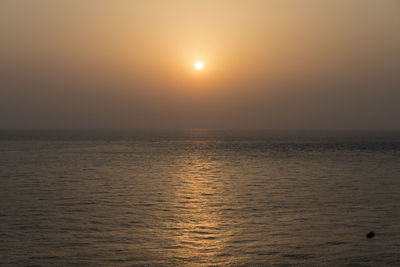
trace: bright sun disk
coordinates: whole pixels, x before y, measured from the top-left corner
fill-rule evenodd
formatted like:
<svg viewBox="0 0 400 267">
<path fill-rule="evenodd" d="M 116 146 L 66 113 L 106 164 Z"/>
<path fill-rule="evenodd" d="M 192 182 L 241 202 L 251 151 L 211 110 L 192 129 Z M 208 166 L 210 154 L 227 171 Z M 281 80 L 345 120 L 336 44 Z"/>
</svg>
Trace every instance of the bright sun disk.
<svg viewBox="0 0 400 267">
<path fill-rule="evenodd" d="M 205 65 L 201 62 L 199 61 L 195 63 L 194 66 L 196 70 L 202 70 L 204 66 Z"/>
</svg>

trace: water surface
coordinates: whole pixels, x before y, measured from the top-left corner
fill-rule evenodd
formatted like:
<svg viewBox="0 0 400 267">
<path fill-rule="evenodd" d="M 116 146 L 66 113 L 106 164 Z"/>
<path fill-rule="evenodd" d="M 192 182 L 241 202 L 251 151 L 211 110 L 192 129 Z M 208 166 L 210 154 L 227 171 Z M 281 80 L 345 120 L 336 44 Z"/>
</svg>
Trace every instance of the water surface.
<svg viewBox="0 0 400 267">
<path fill-rule="evenodd" d="M 239 265 L 355 265 L 359 266 L 400 265 L 400 133 L 351 132 L 226 132 L 193 130 L 176 132 L 7 131 L 0 131 L 0 265 L 11 266 L 39 265 L 46 266 L 112 266 Z M 370 240 L 364 236 L 371 230 L 376 231 L 376 237 Z"/>
</svg>

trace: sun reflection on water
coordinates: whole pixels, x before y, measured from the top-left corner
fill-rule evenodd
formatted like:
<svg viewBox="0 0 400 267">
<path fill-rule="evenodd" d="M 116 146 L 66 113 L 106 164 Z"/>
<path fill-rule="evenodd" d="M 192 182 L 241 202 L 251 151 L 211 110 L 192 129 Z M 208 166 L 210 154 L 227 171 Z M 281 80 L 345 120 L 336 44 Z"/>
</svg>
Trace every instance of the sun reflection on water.
<svg viewBox="0 0 400 267">
<path fill-rule="evenodd" d="M 224 255 L 224 245 L 231 234 L 227 228 L 221 216 L 221 212 L 224 206 L 223 195 L 226 186 L 220 176 L 223 175 L 220 171 L 219 161 L 211 155 L 206 155 L 199 151 L 194 151 L 184 156 L 178 164 L 181 168 L 176 174 L 174 178 L 175 198 L 172 202 L 173 208 L 179 211 L 176 215 L 175 219 L 167 227 L 175 230 L 174 238 L 177 249 L 172 252 L 174 257 L 181 260 L 190 259 L 191 263 L 196 262 L 199 264 L 210 263 L 216 264 L 221 263 L 220 256 Z"/>
</svg>

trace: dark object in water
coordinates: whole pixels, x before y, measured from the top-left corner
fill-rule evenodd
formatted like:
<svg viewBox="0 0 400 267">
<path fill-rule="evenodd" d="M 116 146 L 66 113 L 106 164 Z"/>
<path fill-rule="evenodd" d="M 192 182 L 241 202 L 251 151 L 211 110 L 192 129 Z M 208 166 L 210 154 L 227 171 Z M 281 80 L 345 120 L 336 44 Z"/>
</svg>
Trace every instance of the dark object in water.
<svg viewBox="0 0 400 267">
<path fill-rule="evenodd" d="M 372 231 L 371 231 L 365 236 L 370 239 L 374 237 L 375 235 L 376 234 Z"/>
</svg>

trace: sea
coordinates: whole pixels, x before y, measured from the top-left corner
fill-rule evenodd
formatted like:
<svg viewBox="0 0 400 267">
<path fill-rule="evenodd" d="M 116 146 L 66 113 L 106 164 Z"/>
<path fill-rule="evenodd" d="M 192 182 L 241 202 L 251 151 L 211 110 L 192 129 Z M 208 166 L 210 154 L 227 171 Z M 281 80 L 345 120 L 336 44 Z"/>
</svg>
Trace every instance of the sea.
<svg viewBox="0 0 400 267">
<path fill-rule="evenodd" d="M 200 129 L 180 130 L 0 130 L 0 266 L 400 266 L 400 132 L 366 131 L 224 131 Z M 374 238 L 365 237 L 371 230 L 376 234 Z"/>
</svg>

